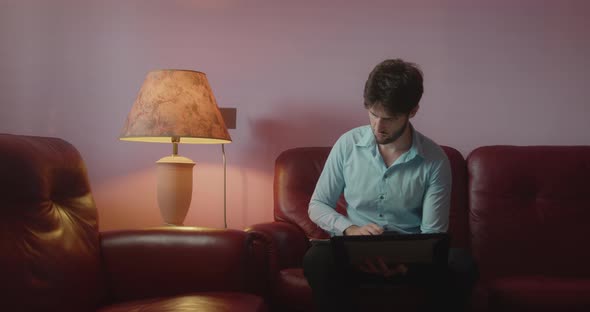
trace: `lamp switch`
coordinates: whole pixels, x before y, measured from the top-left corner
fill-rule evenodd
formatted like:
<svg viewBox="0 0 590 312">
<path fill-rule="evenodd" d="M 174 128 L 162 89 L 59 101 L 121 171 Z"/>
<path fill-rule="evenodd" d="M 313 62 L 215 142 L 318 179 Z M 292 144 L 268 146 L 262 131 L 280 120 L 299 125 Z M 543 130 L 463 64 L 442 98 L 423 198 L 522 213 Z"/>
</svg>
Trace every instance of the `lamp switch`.
<svg viewBox="0 0 590 312">
<path fill-rule="evenodd" d="M 227 129 L 236 129 L 236 122 L 237 108 L 219 108 L 220 111 L 225 124 Z"/>
</svg>

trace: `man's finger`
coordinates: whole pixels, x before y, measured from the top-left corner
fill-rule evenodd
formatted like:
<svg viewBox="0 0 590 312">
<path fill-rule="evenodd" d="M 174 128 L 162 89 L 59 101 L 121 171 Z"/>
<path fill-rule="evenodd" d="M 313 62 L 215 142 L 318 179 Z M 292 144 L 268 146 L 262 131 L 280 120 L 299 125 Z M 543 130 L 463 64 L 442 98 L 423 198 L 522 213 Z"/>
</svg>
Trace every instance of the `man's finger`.
<svg viewBox="0 0 590 312">
<path fill-rule="evenodd" d="M 396 273 L 398 273 L 404 275 L 407 273 L 408 269 L 406 265 L 404 264 L 398 264 L 396 268 L 395 269 Z"/>
<path fill-rule="evenodd" d="M 383 231 L 383 229 L 379 226 L 375 224 L 371 223 L 369 224 L 367 224 L 367 226 L 373 235 L 378 235 L 382 233 Z"/>
</svg>

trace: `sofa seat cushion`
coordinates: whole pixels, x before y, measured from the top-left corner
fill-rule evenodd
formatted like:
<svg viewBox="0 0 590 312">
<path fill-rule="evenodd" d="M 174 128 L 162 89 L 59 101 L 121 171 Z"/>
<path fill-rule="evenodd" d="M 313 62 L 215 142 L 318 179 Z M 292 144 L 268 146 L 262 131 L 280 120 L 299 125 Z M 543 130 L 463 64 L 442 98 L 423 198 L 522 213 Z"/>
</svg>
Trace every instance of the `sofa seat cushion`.
<svg viewBox="0 0 590 312">
<path fill-rule="evenodd" d="M 489 284 L 489 305 L 492 311 L 590 311 L 590 278 L 558 277 L 532 276 L 520 276 L 516 277 L 505 277 L 494 280 Z"/>
<path fill-rule="evenodd" d="M 273 304 L 282 307 L 291 311 L 313 311 L 313 306 L 312 291 L 303 273 L 303 268 L 288 268 L 280 271 L 277 278 L 278 278 L 273 291 Z"/>
<path fill-rule="evenodd" d="M 163 311 L 167 312 L 180 311 L 200 311 L 207 312 L 211 311 L 228 312 L 238 311 L 253 312 L 266 312 L 267 308 L 262 298 L 252 294 L 229 292 L 204 292 L 200 293 L 186 294 L 181 296 L 145 299 L 126 302 L 103 307 L 97 311 L 102 312 L 122 312 L 133 311 L 150 312 Z"/>
</svg>

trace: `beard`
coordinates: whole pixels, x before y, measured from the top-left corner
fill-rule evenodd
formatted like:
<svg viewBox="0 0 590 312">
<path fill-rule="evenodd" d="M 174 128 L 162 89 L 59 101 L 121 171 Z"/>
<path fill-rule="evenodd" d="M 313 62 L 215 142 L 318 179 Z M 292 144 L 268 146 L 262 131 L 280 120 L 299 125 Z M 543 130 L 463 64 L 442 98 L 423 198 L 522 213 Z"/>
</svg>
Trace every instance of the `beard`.
<svg viewBox="0 0 590 312">
<path fill-rule="evenodd" d="M 409 121 L 407 120 L 406 120 L 402 127 L 396 131 L 395 131 L 391 134 L 387 136 L 381 137 L 377 136 L 380 133 L 374 134 L 377 144 L 382 145 L 389 144 L 394 142 L 402 136 L 408 126 Z"/>
</svg>

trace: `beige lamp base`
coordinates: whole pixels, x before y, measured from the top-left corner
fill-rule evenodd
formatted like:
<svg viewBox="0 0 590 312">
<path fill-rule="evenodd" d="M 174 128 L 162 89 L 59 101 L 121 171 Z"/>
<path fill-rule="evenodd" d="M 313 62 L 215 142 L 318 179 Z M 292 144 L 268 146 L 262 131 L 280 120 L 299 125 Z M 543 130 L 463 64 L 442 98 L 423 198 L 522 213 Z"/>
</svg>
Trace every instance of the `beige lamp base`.
<svg viewBox="0 0 590 312">
<path fill-rule="evenodd" d="M 186 216 L 191 202 L 193 185 L 192 184 L 192 169 L 195 164 L 191 159 L 176 155 L 164 157 L 157 161 L 157 195 L 160 212 L 165 224 L 181 226 L 184 222 Z"/>
</svg>

